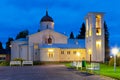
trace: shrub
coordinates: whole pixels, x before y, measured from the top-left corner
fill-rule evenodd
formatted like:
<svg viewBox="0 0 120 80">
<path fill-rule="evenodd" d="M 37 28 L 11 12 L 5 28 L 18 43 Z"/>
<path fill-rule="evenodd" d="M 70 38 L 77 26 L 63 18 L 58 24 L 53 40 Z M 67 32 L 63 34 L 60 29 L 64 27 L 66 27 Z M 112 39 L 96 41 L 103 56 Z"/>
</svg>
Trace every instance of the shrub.
<svg viewBox="0 0 120 80">
<path fill-rule="evenodd" d="M 112 66 L 114 65 L 114 58 L 111 58 L 109 62 L 109 65 Z M 117 57 L 116 60 L 116 65 L 119 66 L 120 66 L 120 57 Z"/>
<path fill-rule="evenodd" d="M 0 61 L 0 66 L 8 66 L 9 64 L 9 62 L 7 61 Z"/>
<path fill-rule="evenodd" d="M 111 58 L 109 62 L 109 65 L 112 66 L 114 65 L 114 58 Z"/>
<path fill-rule="evenodd" d="M 14 61 L 19 61 L 23 62 L 24 60 L 21 58 L 15 58 Z"/>
<path fill-rule="evenodd" d="M 34 61 L 33 64 L 36 65 L 40 65 L 43 64 L 39 61 Z"/>
</svg>

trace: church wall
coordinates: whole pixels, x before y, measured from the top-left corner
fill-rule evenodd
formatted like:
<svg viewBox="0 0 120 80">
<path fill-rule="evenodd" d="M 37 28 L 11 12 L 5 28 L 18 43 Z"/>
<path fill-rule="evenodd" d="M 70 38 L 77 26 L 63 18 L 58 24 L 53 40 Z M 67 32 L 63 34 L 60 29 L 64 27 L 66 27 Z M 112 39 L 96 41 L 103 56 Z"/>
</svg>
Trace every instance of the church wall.
<svg viewBox="0 0 120 80">
<path fill-rule="evenodd" d="M 67 37 L 61 35 L 56 33 L 52 33 L 53 36 L 55 40 L 54 43 L 61 44 L 67 44 Z"/>
<path fill-rule="evenodd" d="M 54 30 L 54 22 L 41 22 L 40 27 L 41 25 L 40 30 L 50 29 Z"/>
<path fill-rule="evenodd" d="M 20 58 L 20 53 L 21 55 L 20 50 L 20 45 L 22 44 L 26 44 L 26 41 L 12 41 L 11 44 L 11 60 L 13 60 L 15 58 Z"/>
<path fill-rule="evenodd" d="M 86 60 L 86 49 L 61 49 L 60 56 L 60 61 L 77 61 Z"/>
<path fill-rule="evenodd" d="M 58 48 L 41 48 L 40 51 L 40 61 L 59 61 L 59 57 L 60 49 Z"/>
<path fill-rule="evenodd" d="M 34 47 L 33 48 L 33 43 L 30 43 L 29 41 L 28 48 L 28 54 L 29 58 L 28 59 L 32 61 L 33 61 L 33 57 L 34 59 L 33 55 Z"/>
<path fill-rule="evenodd" d="M 46 41 L 50 36 L 52 39 L 52 43 L 58 43 L 56 44 L 62 43 L 63 44 L 67 44 L 67 37 L 63 35 L 58 33 L 51 30 L 45 30 L 40 32 L 39 32 L 30 36 L 29 37 L 29 43 L 37 43 L 42 44 L 46 43 Z"/>
<path fill-rule="evenodd" d="M 11 60 L 15 59 L 13 58 L 18 58 L 19 56 L 19 47 L 17 43 L 12 42 L 11 45 L 12 45 L 11 50 Z"/>
<path fill-rule="evenodd" d="M 24 60 L 28 60 L 28 46 L 21 46 L 20 49 L 21 47 L 20 54 L 21 52 L 20 57 Z"/>
</svg>

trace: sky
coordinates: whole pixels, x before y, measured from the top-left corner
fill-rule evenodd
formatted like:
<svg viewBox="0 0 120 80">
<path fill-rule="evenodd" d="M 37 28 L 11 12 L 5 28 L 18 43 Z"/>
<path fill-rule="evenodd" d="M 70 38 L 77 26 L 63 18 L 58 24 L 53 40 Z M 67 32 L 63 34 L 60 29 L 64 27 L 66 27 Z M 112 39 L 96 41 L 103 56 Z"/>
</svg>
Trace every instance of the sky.
<svg viewBox="0 0 120 80">
<path fill-rule="evenodd" d="M 107 24 L 110 35 L 110 46 L 120 46 L 120 27 L 120 20 L 119 22 L 120 16 L 119 17 L 120 11 L 120 0 L 0 0 L 0 40 L 3 44 L 4 46 L 7 41 L 9 37 L 13 37 L 15 40 L 16 35 L 21 31 L 27 29 L 29 30 L 30 34 L 37 32 L 37 31 L 40 27 L 40 25 L 39 24 L 41 19 L 45 14 L 47 8 L 49 15 L 53 18 L 55 25 L 55 31 L 59 32 L 64 33 L 69 36 L 69 35 L 71 31 L 75 34 L 74 35 L 78 34 L 82 23 L 85 22 L 85 18 L 84 18 L 87 14 L 89 12 L 104 12 L 105 14 L 105 20 Z"/>
</svg>

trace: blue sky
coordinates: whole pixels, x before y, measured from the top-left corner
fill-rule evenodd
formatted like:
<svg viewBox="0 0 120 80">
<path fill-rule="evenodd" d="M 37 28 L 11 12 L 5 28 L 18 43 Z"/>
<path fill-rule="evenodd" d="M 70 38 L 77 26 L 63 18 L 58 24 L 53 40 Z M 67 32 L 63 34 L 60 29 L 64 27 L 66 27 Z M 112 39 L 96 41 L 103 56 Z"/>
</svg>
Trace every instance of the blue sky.
<svg viewBox="0 0 120 80">
<path fill-rule="evenodd" d="M 108 26 L 110 34 L 110 45 L 112 46 L 116 45 L 119 46 L 120 44 L 119 40 L 120 38 L 120 31 L 119 29 L 120 23 L 119 19 L 120 19 L 119 13 L 120 15 L 120 9 L 119 11 L 120 4 L 120 0 L 0 0 L 0 40 L 4 45 L 8 38 L 9 37 L 11 37 L 15 38 L 16 34 L 23 30 L 27 29 L 31 32 L 29 33 L 36 33 L 39 28 L 39 24 L 40 20 L 45 14 L 46 9 L 48 9 L 49 13 L 50 16 L 54 19 L 55 25 L 55 31 L 68 34 L 72 31 L 75 33 L 73 34 L 78 34 L 80 28 L 82 23 L 83 22 L 85 21 L 84 18 L 88 12 L 104 12 L 105 14 L 105 20 Z"/>
</svg>

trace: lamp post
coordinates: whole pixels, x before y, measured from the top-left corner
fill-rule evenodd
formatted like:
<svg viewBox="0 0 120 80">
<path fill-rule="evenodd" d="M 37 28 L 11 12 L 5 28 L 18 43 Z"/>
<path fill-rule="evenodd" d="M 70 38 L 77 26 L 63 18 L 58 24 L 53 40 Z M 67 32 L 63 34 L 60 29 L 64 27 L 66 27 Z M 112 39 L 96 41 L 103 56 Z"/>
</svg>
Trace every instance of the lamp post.
<svg viewBox="0 0 120 80">
<path fill-rule="evenodd" d="M 90 48 L 88 51 L 88 53 L 90 56 L 90 64 L 91 62 L 91 53 L 92 55 L 91 50 Z"/>
<path fill-rule="evenodd" d="M 114 72 L 116 72 L 116 56 L 119 50 L 118 51 L 118 47 L 117 49 L 116 47 L 112 49 L 112 52 L 114 56 Z"/>
</svg>

